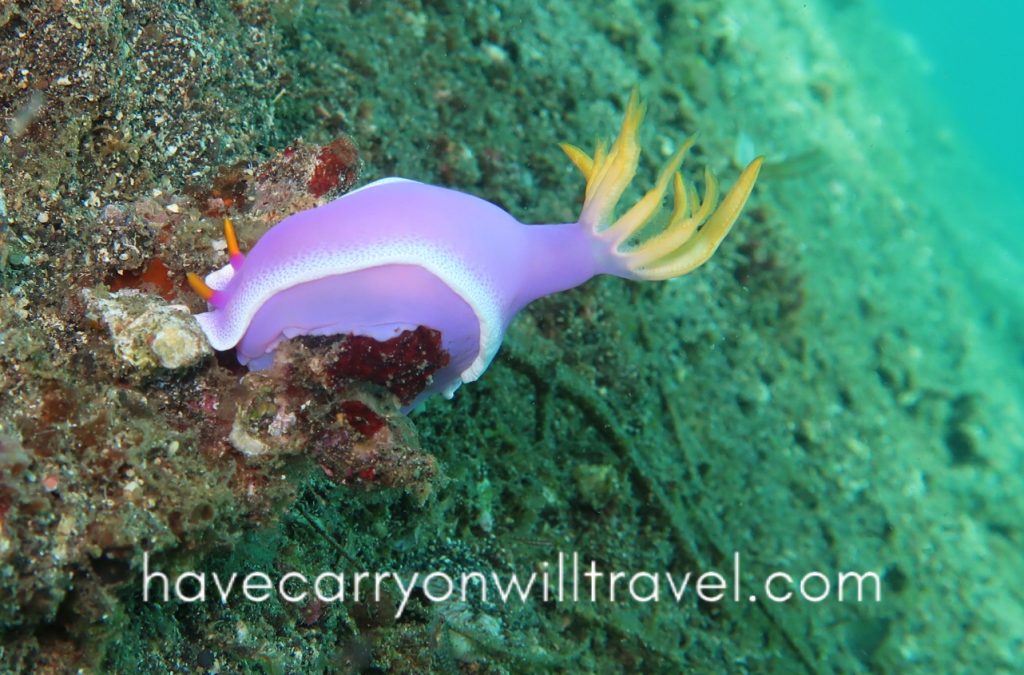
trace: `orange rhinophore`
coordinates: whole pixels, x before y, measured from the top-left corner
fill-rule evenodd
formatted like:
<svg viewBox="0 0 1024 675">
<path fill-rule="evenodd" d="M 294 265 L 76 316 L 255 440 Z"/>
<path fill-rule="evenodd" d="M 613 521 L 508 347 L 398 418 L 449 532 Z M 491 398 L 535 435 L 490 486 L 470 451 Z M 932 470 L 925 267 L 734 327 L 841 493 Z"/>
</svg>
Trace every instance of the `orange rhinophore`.
<svg viewBox="0 0 1024 675">
<path fill-rule="evenodd" d="M 214 292 L 199 276 L 189 271 L 186 276 L 189 284 L 195 293 L 208 302 L 212 299 Z"/>
</svg>

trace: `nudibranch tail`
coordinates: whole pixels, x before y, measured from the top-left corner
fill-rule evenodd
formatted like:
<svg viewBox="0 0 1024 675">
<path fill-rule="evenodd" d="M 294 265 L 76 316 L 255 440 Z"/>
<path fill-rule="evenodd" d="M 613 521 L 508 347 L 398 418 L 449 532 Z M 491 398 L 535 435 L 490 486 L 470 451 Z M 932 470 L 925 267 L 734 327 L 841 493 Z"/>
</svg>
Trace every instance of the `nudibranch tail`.
<svg viewBox="0 0 1024 675">
<path fill-rule="evenodd" d="M 617 267 L 606 272 L 635 279 L 660 280 L 683 275 L 702 265 L 715 251 L 736 221 L 752 190 L 762 163 L 759 156 L 745 168 L 719 206 L 717 181 L 709 169 L 704 172 L 705 191 L 702 199 L 693 184 L 687 184 L 678 170 L 686 154 L 697 139 L 692 136 L 678 148 L 659 173 L 654 185 L 645 195 L 616 220 L 612 220 L 617 205 L 623 193 L 635 177 L 640 151 L 638 135 L 645 109 L 635 90 L 630 97 L 619 135 L 609 150 L 602 142 L 597 144 L 593 158 L 576 146 L 563 143 L 561 147 L 587 180 L 584 203 L 579 222 L 607 245 L 612 254 L 612 263 Z M 662 212 L 662 202 L 671 181 L 673 189 L 673 208 L 661 233 L 636 244 L 628 243 Z"/>
</svg>

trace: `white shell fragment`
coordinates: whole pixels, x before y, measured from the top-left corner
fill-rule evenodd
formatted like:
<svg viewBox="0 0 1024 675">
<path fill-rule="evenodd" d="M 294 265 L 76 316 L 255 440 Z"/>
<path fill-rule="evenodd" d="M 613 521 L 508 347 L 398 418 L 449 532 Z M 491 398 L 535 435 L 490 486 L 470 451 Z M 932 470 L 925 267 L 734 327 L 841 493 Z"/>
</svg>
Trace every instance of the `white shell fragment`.
<svg viewBox="0 0 1024 675">
<path fill-rule="evenodd" d="M 131 366 L 143 370 L 163 369 L 172 370 L 187 368 L 197 365 L 213 353 L 210 344 L 185 305 L 171 305 L 160 297 L 129 289 L 101 295 L 87 288 L 81 293 L 88 307 L 88 316 L 103 323 L 109 330 L 115 353 Z"/>
</svg>

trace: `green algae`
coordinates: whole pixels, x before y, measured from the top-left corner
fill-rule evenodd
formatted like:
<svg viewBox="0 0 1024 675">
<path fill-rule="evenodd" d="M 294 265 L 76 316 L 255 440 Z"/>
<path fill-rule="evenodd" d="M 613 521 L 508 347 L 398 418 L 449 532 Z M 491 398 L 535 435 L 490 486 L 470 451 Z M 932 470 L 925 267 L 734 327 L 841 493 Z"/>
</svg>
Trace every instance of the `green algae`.
<svg viewBox="0 0 1024 675">
<path fill-rule="evenodd" d="M 346 668 L 405 672 L 582 670 L 923 671 L 1010 669 L 1020 626 L 1006 583 L 1019 560 L 1019 396 L 992 377 L 992 352 L 972 327 L 988 309 L 975 306 L 940 244 L 955 228 L 917 169 L 938 153 L 933 143 L 897 134 L 914 113 L 903 98 L 873 99 L 841 36 L 874 20 L 862 7 L 805 11 L 799 2 L 617 3 L 597 11 L 574 3 L 309 2 L 142 5 L 83 3 L 59 17 L 28 1 L 0 12 L 4 49 L 41 21 L 53 49 L 29 79 L 0 82 L 4 115 L 22 108 L 28 88 L 47 91 L 41 119 L 0 151 L 10 230 L 0 309 L 0 385 L 0 447 L 20 469 L 3 480 L 0 661 L 12 669 L 89 667 L 114 671 L 330 672 Z M 271 461 L 266 475 L 285 476 L 258 505 L 229 488 L 236 461 L 220 451 L 231 422 L 184 405 L 235 386 L 224 368 L 144 384 L 116 381 L 108 341 L 75 316 L 77 292 L 161 253 L 183 269 L 207 268 L 209 236 L 190 232 L 163 243 L 144 221 L 113 226 L 96 214 L 111 202 L 130 203 L 160 188 L 171 195 L 239 160 L 254 161 L 301 138 L 321 144 L 347 132 L 360 148 L 365 180 L 394 174 L 457 187 L 502 204 L 523 221 L 560 222 L 574 218 L 583 184 L 554 144 L 611 134 L 634 83 L 651 101 L 640 184 L 650 183 L 664 153 L 699 128 L 699 157 L 730 182 L 728 164 L 741 132 L 790 161 L 760 184 L 746 214 L 710 264 L 679 282 L 641 285 L 606 279 L 537 303 L 513 324 L 502 352 L 484 378 L 412 416 L 422 448 L 436 456 L 445 477 L 425 503 L 408 493 L 339 486 L 308 465 Z M 419 600 L 402 620 L 370 602 L 332 605 L 143 603 L 139 597 L 140 552 L 145 548 L 169 571 L 460 569 L 521 571 L 572 549 L 613 569 L 700 570 L 727 567 L 732 552 L 742 550 L 750 583 L 775 569 L 875 569 L 885 579 L 883 604 L 631 603 L 446 606 Z M 98 487 L 119 496 L 137 475 L 161 495 L 161 505 L 86 502 Z M 70 66 L 97 74 L 91 81 L 60 85 Z M 54 470 L 61 480 L 56 495 L 39 488 Z M 83 44 L 93 49 L 85 64 L 69 59 Z M 55 565 L 53 551 L 87 551 Z M 124 519 L 95 518 L 95 511 L 120 510 Z M 7 48 L 0 66 L 25 59 Z M 179 84 L 201 73 L 183 100 Z"/>
</svg>

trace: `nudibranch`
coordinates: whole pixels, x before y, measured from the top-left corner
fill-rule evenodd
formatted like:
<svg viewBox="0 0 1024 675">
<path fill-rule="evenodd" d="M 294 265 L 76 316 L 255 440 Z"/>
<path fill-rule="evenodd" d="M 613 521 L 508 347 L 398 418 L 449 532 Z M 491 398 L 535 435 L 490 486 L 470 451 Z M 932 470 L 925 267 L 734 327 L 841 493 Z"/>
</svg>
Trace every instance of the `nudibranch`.
<svg viewBox="0 0 1024 675">
<path fill-rule="evenodd" d="M 236 349 L 238 360 L 252 369 L 267 368 L 280 341 L 302 335 L 356 335 L 383 341 L 422 326 L 438 331 L 449 359 L 415 401 L 439 391 L 449 398 L 462 383 L 477 380 L 491 362 L 513 317 L 534 299 L 581 285 L 599 273 L 637 280 L 663 280 L 689 273 L 710 258 L 736 221 L 751 192 L 761 165 L 761 157 L 751 162 L 719 204 L 718 184 L 709 170 L 704 171 L 704 197 L 678 171 L 693 138 L 680 146 L 661 170 L 652 189 L 616 219 L 616 206 L 636 173 L 640 152 L 638 135 L 645 109 L 635 92 L 630 97 L 618 137 L 610 146 L 598 142 L 593 156 L 570 144 L 560 146 L 587 180 L 581 215 L 576 223 L 525 225 L 493 203 L 458 191 L 395 177 L 383 178 L 321 206 L 289 216 L 266 232 L 245 256 L 240 250 L 230 221 L 224 221 L 231 263 L 202 279 L 190 273 L 189 282 L 211 307 L 196 318 L 215 350 Z M 674 195 L 673 205 L 659 233 L 642 237 L 650 222 L 664 217 L 662 203 L 671 182 Z"/>
</svg>

